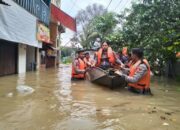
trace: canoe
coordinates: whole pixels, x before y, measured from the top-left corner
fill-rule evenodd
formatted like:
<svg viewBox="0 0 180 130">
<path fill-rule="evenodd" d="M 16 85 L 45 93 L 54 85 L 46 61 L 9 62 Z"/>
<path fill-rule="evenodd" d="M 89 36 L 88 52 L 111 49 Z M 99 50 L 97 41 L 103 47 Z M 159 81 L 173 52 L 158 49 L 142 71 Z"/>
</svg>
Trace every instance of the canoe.
<svg viewBox="0 0 180 130">
<path fill-rule="evenodd" d="M 96 67 L 92 68 L 91 68 L 86 71 L 86 79 L 92 82 L 93 83 L 101 85 L 110 87 L 112 89 L 119 87 L 124 87 L 126 84 L 125 80 L 123 80 L 125 79 L 119 76 L 120 75 L 115 74 L 113 69 L 109 70 L 104 70 L 100 68 Z"/>
</svg>

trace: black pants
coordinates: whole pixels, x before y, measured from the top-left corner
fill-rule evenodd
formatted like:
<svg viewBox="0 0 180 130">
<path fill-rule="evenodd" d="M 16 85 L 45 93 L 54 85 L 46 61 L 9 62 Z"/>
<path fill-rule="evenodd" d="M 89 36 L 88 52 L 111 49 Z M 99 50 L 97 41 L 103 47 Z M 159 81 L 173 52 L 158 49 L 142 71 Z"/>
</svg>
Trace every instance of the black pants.
<svg viewBox="0 0 180 130">
<path fill-rule="evenodd" d="M 74 81 L 85 80 L 84 78 L 73 78 L 73 77 L 70 79 Z"/>
<path fill-rule="evenodd" d="M 151 93 L 151 89 L 150 88 L 141 90 L 142 89 L 138 89 L 133 87 L 128 86 L 128 90 L 134 93 L 145 95 L 154 95 Z"/>
</svg>

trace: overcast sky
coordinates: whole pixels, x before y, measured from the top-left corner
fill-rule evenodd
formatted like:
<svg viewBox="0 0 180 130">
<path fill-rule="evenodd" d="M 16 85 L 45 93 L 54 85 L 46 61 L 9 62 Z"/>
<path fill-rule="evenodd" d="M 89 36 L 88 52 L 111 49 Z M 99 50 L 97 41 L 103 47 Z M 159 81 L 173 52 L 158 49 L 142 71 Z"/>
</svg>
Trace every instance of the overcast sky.
<svg viewBox="0 0 180 130">
<path fill-rule="evenodd" d="M 97 3 L 102 5 L 106 8 L 110 2 L 111 0 L 61 0 L 61 9 L 68 14 L 73 17 L 75 17 L 78 11 L 82 9 L 84 9 L 89 5 L 93 5 L 91 4 Z M 128 9 L 131 5 L 131 1 L 136 1 L 134 0 L 112 0 L 111 4 L 109 5 L 108 9 L 109 11 L 113 11 L 118 13 L 122 11 L 127 7 Z M 66 28 L 66 32 L 61 36 L 62 40 L 62 45 L 67 44 L 70 38 L 73 36 L 73 35 L 75 33 L 70 30 Z"/>
</svg>

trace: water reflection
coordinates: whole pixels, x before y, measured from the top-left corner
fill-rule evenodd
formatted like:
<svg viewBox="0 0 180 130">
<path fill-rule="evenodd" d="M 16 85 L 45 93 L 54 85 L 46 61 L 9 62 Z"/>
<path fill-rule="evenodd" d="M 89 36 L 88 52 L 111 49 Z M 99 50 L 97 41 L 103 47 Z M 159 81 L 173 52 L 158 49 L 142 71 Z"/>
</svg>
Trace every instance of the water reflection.
<svg viewBox="0 0 180 130">
<path fill-rule="evenodd" d="M 55 92 L 55 96 L 56 95 L 60 102 L 60 104 L 59 111 L 65 114 L 66 118 L 62 121 L 59 123 L 56 124 L 58 125 L 54 128 L 56 129 L 69 130 L 87 129 L 88 130 L 95 129 L 96 123 L 94 120 L 95 119 L 90 119 L 90 117 L 96 116 L 96 110 L 95 103 L 91 101 L 92 97 L 86 93 L 86 91 L 84 81 L 82 82 L 71 82 L 71 69 L 68 67 L 62 67 L 60 72 L 58 75 L 58 76 L 60 83 L 58 88 Z M 89 102 L 88 99 L 90 99 L 91 100 Z"/>
<path fill-rule="evenodd" d="M 87 81 L 83 81 L 71 82 L 71 70 L 70 66 L 64 66 L 64 65 L 56 69 L 50 69 L 34 72 L 29 72 L 24 75 L 15 75 L 0 78 L 0 130 L 67 130 L 143 130 L 147 129 L 162 130 L 166 129 L 175 130 L 180 130 L 180 92 L 176 91 L 179 85 L 173 82 L 164 82 L 163 79 L 154 79 L 152 83 L 152 91 L 155 95 L 153 97 L 149 96 L 143 96 L 130 93 L 126 89 L 113 91 L 107 88 L 92 84 Z M 17 93 L 16 88 L 19 85 L 25 85 L 33 88 L 35 92 L 28 95 L 21 96 Z M 6 95 L 10 93 L 14 93 L 11 97 Z"/>
</svg>

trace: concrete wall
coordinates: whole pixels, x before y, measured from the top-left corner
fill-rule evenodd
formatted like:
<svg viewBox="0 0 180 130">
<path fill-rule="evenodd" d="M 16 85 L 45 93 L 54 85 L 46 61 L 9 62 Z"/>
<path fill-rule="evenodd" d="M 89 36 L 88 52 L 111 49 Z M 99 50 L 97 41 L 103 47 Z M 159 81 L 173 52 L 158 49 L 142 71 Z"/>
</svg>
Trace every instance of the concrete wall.
<svg viewBox="0 0 180 130">
<path fill-rule="evenodd" d="M 39 48 L 37 48 L 36 51 L 37 51 L 36 54 L 37 64 L 36 69 L 39 70 L 40 68 L 40 59 L 41 61 L 40 56 Z"/>
<path fill-rule="evenodd" d="M 28 71 L 32 71 L 35 69 L 31 67 L 33 67 L 32 64 L 32 63 L 36 63 L 36 54 L 35 56 L 36 52 L 35 54 L 36 48 L 31 46 L 27 46 L 26 49 L 26 70 Z"/>
<path fill-rule="evenodd" d="M 26 73 L 26 45 L 22 44 L 19 44 L 18 47 L 18 74 L 25 73 Z"/>
</svg>

